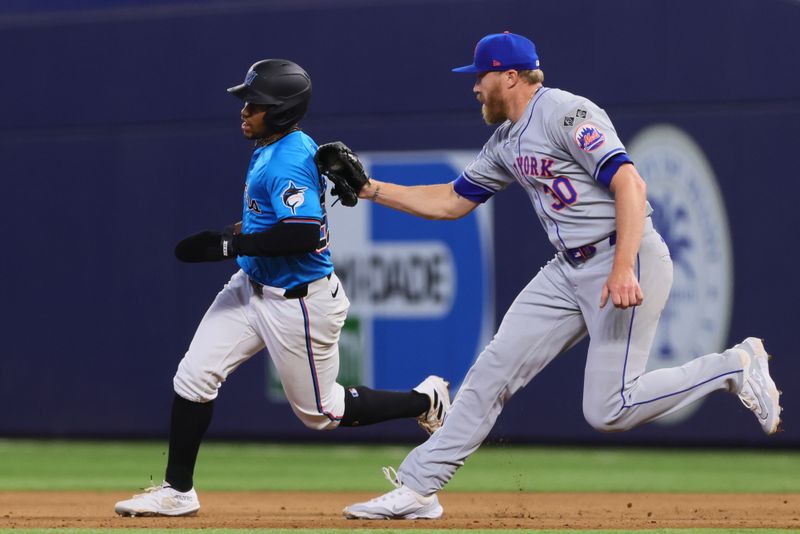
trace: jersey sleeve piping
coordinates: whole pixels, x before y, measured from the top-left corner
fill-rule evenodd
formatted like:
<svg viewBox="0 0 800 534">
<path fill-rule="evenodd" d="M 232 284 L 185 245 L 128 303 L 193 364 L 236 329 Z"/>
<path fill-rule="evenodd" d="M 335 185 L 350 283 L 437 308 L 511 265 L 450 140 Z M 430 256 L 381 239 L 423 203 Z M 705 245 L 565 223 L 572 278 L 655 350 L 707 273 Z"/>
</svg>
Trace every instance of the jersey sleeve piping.
<svg viewBox="0 0 800 534">
<path fill-rule="evenodd" d="M 465 171 L 458 177 L 460 178 L 462 177 L 471 184 L 481 188 L 492 194 L 498 193 L 497 191 L 490 188 L 477 182 L 473 179 L 469 177 L 469 176 Z"/>
<path fill-rule="evenodd" d="M 597 181 L 608 188 L 610 185 L 613 177 L 622 165 L 629 163 L 632 164 L 633 162 L 627 154 L 623 152 L 621 152 L 606 160 L 597 176 Z"/>
<path fill-rule="evenodd" d="M 458 195 L 474 202 L 483 203 L 490 199 L 496 192 L 483 185 L 476 183 L 468 178 L 464 172 L 453 181 L 453 189 Z"/>
<path fill-rule="evenodd" d="M 301 217 L 293 216 L 289 216 L 278 220 L 279 222 L 290 223 L 317 224 L 322 224 L 322 218 L 319 218 L 307 216 Z"/>
<path fill-rule="evenodd" d="M 593 173 L 593 179 L 597 180 L 601 169 L 608 159 L 613 156 L 617 154 L 625 152 L 624 148 L 618 148 L 609 152 L 600 159 L 597 164 Z"/>
</svg>

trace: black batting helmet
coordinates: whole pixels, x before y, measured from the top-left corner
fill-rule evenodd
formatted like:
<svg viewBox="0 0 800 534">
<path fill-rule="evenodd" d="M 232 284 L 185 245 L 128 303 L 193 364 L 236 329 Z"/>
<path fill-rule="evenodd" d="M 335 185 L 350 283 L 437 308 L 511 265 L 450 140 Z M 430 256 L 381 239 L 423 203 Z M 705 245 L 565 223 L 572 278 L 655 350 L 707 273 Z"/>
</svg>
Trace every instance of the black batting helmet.
<svg viewBox="0 0 800 534">
<path fill-rule="evenodd" d="M 312 92 L 311 81 L 307 72 L 294 62 L 282 59 L 267 59 L 254 63 L 247 72 L 244 83 L 227 89 L 228 92 L 248 103 L 265 105 L 269 107 L 264 120 L 271 133 L 280 133 L 287 130 L 303 118 L 308 108 Z"/>
</svg>

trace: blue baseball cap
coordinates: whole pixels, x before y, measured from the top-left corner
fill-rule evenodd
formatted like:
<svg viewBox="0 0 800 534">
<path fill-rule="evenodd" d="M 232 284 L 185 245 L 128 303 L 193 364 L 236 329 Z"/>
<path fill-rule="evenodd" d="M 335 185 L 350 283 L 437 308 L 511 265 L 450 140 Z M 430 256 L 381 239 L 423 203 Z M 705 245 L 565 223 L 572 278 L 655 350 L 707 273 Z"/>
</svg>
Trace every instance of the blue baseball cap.
<svg viewBox="0 0 800 534">
<path fill-rule="evenodd" d="M 512 69 L 519 70 L 533 70 L 539 68 L 539 60 L 533 41 L 523 36 L 506 31 L 499 34 L 491 34 L 482 38 L 476 45 L 473 64 L 452 69 L 453 72 L 477 73 L 491 71 L 503 71 Z"/>
</svg>

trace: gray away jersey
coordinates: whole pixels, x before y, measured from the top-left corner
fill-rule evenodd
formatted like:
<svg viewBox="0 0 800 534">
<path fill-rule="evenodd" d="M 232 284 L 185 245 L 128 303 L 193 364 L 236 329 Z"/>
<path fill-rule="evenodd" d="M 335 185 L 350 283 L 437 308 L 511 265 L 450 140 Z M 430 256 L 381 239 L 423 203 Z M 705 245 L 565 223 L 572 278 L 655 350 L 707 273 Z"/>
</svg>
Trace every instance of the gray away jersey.
<svg viewBox="0 0 800 534">
<path fill-rule="evenodd" d="M 456 191 L 471 200 L 484 201 L 516 181 L 525 189 L 552 244 L 560 251 L 599 241 L 616 229 L 614 198 L 608 188 L 612 176 L 622 163 L 631 162 L 606 112 L 587 99 L 562 90 L 543 87 L 537 91 L 520 119 L 515 123 L 507 121 L 498 127 L 477 157 L 455 181 Z M 646 209 L 648 215 L 653 211 L 648 203 Z"/>
</svg>

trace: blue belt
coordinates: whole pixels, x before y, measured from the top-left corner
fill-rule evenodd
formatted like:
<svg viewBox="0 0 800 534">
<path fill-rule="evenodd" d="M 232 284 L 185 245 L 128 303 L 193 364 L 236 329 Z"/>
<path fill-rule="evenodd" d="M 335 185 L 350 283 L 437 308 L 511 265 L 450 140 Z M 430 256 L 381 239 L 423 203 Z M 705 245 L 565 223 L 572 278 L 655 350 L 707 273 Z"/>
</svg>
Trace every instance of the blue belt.
<svg viewBox="0 0 800 534">
<path fill-rule="evenodd" d="M 617 238 L 616 231 L 614 231 L 608 236 L 596 242 L 579 247 L 565 250 L 564 253 L 565 258 L 573 265 L 579 265 L 584 263 L 593 257 L 597 251 L 597 247 L 594 245 L 608 241 L 609 246 L 614 246 Z"/>
</svg>

